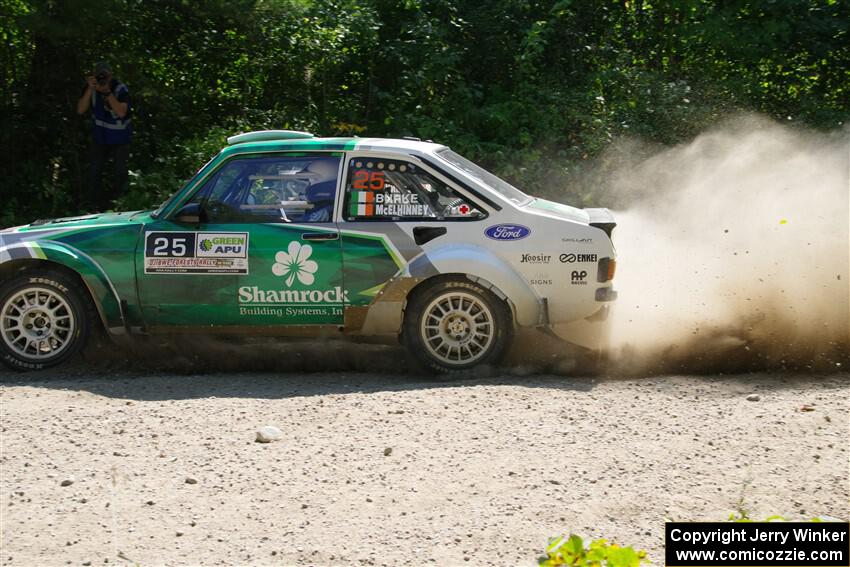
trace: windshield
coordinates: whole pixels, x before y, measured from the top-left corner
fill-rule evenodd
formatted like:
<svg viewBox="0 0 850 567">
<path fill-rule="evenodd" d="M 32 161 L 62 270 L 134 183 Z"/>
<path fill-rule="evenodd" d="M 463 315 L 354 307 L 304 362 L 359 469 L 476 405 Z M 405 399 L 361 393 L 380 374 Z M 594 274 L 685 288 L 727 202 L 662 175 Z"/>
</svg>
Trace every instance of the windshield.
<svg viewBox="0 0 850 567">
<path fill-rule="evenodd" d="M 532 198 L 502 179 L 449 149 L 437 151 L 437 156 L 446 161 L 475 179 L 482 184 L 491 188 L 509 200 L 518 205 L 524 205 L 531 201 Z"/>
<path fill-rule="evenodd" d="M 176 196 L 180 194 L 183 188 L 195 181 L 217 156 L 217 154 L 208 160 L 208 162 L 198 170 L 192 178 L 182 186 L 182 188 L 175 192 L 157 207 L 157 209 L 153 211 L 151 215 L 153 218 L 157 218 L 170 203 L 174 200 Z"/>
</svg>

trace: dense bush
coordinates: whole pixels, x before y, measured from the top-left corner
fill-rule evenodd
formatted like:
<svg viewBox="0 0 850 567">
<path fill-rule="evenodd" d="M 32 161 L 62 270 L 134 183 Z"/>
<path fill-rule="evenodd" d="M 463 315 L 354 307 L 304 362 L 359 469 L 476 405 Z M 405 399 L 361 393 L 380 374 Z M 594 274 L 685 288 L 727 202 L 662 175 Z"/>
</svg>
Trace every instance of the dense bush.
<svg viewBox="0 0 850 567">
<path fill-rule="evenodd" d="M 417 136 L 446 143 L 531 192 L 584 205 L 595 204 L 596 194 L 581 181 L 592 161 L 616 138 L 633 135 L 663 145 L 685 140 L 732 110 L 756 110 L 790 122 L 830 129 L 846 120 L 850 106 L 850 52 L 846 48 L 850 4 L 831 0 L 789 0 L 712 2 L 708 0 L 575 2 L 568 0 L 498 1 L 415 0 L 207 0 L 201 2 L 108 0 L 94 4 L 84 0 L 0 0 L 0 33 L 3 37 L 0 112 L 2 199 L 0 222 L 5 225 L 41 216 L 74 212 L 86 182 L 88 122 L 73 111 L 84 73 L 98 59 L 108 59 L 131 89 L 136 135 L 131 159 L 132 185 L 116 206 L 139 207 L 158 203 L 209 158 L 227 134 L 261 128 L 305 129 L 322 135 Z"/>
</svg>

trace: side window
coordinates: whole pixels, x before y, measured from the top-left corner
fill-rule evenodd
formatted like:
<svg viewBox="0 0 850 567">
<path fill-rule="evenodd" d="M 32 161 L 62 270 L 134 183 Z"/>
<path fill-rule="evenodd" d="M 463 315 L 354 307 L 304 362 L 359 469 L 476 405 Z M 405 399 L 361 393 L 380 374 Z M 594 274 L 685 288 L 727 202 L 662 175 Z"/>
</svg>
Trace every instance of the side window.
<svg viewBox="0 0 850 567">
<path fill-rule="evenodd" d="M 340 161 L 340 154 L 289 154 L 272 157 L 238 157 L 229 161 L 214 174 L 192 198 L 189 202 L 197 204 L 207 222 L 282 222 L 315 223 L 332 221 Z"/>
<path fill-rule="evenodd" d="M 487 216 L 471 202 L 459 195 L 451 188 L 414 164 L 399 160 L 357 157 L 350 159 L 345 189 L 344 215 L 349 221 L 374 220 L 409 220 L 413 221 L 432 220 L 473 220 Z"/>
</svg>

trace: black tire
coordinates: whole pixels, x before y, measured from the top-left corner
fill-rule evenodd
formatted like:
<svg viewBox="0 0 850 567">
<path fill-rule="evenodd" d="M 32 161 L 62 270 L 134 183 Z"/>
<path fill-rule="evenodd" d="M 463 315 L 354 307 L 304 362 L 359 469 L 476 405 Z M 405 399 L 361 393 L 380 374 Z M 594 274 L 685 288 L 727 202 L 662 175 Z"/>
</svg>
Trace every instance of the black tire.
<svg viewBox="0 0 850 567">
<path fill-rule="evenodd" d="M 96 316 L 93 305 L 87 291 L 77 279 L 60 271 L 47 269 L 33 269 L 18 274 L 0 285 L 0 361 L 9 368 L 19 371 L 39 370 L 57 365 L 67 360 L 83 347 L 93 326 Z"/>
<path fill-rule="evenodd" d="M 496 365 L 508 351 L 513 334 L 513 324 L 509 307 L 492 292 L 469 280 L 452 280 L 439 281 L 415 293 L 406 307 L 403 332 L 403 343 L 414 360 L 425 369 L 445 376 L 460 373 L 483 364 Z M 489 325 L 489 338 L 482 341 L 481 336 Z M 445 316 L 439 320 L 436 305 Z M 474 322 L 476 330 L 470 330 Z M 476 306 L 482 309 L 476 312 Z"/>
</svg>

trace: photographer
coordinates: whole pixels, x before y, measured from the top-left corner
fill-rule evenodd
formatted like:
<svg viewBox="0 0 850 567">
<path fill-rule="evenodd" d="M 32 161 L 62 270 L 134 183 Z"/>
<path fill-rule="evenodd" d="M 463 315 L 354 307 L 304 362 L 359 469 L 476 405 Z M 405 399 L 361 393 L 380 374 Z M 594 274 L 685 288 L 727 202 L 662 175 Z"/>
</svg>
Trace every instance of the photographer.
<svg viewBox="0 0 850 567">
<path fill-rule="evenodd" d="M 111 66 L 105 62 L 97 62 L 94 71 L 86 76 L 86 84 L 77 105 L 77 112 L 82 115 L 91 110 L 93 141 L 91 148 L 91 168 L 86 205 L 99 209 L 109 205 L 109 196 L 103 193 L 101 176 L 106 162 L 111 156 L 114 161 L 114 173 L 112 189 L 112 196 L 116 197 L 125 191 L 127 180 L 127 168 L 132 131 L 130 112 L 130 98 L 127 86 L 113 78 Z"/>
</svg>

